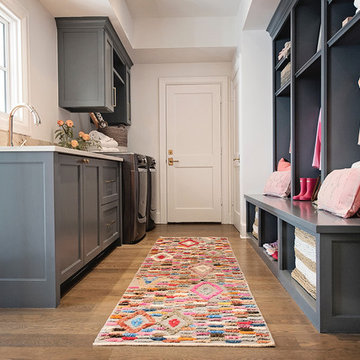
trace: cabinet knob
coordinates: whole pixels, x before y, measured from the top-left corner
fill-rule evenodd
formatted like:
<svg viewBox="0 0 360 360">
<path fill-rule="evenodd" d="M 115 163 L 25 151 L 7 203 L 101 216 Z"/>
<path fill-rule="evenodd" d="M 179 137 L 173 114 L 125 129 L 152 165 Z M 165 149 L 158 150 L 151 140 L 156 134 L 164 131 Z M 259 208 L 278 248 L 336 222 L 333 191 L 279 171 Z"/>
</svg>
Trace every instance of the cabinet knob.
<svg viewBox="0 0 360 360">
<path fill-rule="evenodd" d="M 82 162 L 86 164 L 89 164 L 90 160 L 88 159 L 82 159 Z"/>
<path fill-rule="evenodd" d="M 108 228 L 112 226 L 112 225 L 116 223 L 116 221 L 114 220 L 112 221 L 111 222 L 106 224 L 107 229 Z"/>
</svg>

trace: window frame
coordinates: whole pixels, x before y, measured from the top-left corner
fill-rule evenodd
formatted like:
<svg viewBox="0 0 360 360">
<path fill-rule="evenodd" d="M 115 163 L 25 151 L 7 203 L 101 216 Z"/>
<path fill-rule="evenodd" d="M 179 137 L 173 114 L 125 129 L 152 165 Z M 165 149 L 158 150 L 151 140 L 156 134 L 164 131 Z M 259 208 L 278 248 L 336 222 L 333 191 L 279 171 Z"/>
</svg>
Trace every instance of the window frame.
<svg viewBox="0 0 360 360">
<path fill-rule="evenodd" d="M 15 0 L 2 0 L 0 3 L 0 17 L 7 22 L 7 37 L 5 41 L 7 44 L 6 66 L 7 70 L 6 99 L 6 112 L 0 111 L 0 130 L 8 130 L 9 125 L 8 120 L 11 109 L 18 104 L 28 102 L 28 70 L 29 66 L 28 59 L 28 13 L 22 5 Z M 14 132 L 26 135 L 31 135 L 30 118 L 28 112 L 20 110 L 15 114 L 14 121 Z"/>
<path fill-rule="evenodd" d="M 8 57 L 9 49 L 8 39 L 9 33 L 8 35 L 9 29 L 9 22 L 2 16 L 2 12 L 0 12 L 0 22 L 4 27 L 4 63 L 3 67 L 0 63 L 0 71 L 5 73 L 5 92 L 4 96 L 5 108 L 5 112 L 7 112 L 9 105 L 9 90 L 10 92 L 9 83 L 9 61 Z M 2 112 L 1 108 L 0 112 Z"/>
</svg>

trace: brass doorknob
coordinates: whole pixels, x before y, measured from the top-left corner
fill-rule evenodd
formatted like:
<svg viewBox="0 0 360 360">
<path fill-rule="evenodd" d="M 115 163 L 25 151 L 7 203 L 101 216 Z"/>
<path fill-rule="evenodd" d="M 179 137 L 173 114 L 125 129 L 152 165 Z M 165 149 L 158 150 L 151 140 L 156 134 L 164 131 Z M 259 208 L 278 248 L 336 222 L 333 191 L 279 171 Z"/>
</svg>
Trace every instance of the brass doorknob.
<svg viewBox="0 0 360 360">
<path fill-rule="evenodd" d="M 171 157 L 169 158 L 168 159 L 168 164 L 169 166 L 173 166 L 175 162 L 179 162 L 179 160 L 175 160 Z"/>
</svg>

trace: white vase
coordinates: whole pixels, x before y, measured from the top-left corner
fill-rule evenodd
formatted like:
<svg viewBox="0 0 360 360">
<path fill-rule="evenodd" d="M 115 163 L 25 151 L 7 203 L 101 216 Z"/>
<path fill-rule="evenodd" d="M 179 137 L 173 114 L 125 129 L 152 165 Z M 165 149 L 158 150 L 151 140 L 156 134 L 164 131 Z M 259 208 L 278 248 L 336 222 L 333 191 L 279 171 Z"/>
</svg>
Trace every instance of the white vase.
<svg viewBox="0 0 360 360">
<path fill-rule="evenodd" d="M 354 0 L 354 5 L 357 9 L 356 12 L 357 14 L 360 10 L 360 0 Z"/>
</svg>

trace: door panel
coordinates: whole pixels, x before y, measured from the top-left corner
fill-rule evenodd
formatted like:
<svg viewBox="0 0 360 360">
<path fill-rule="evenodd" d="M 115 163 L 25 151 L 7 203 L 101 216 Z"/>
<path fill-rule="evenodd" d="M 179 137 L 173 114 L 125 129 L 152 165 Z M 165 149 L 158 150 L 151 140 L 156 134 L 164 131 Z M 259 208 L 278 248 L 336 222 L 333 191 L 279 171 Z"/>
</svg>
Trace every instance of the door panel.
<svg viewBox="0 0 360 360">
<path fill-rule="evenodd" d="M 81 225 L 82 221 L 81 206 L 81 184 L 82 180 L 81 167 L 77 157 L 66 156 L 60 157 L 59 174 L 59 180 L 57 192 L 62 195 L 58 197 L 56 207 L 56 241 L 62 246 L 59 246 L 60 251 L 57 255 L 59 260 L 60 272 L 60 282 L 64 281 L 80 269 L 84 265 L 83 257 L 82 238 Z"/>
<path fill-rule="evenodd" d="M 92 159 L 90 161 L 90 165 L 84 165 L 84 178 L 85 180 L 83 185 L 84 191 L 84 212 L 83 210 L 84 218 L 83 228 L 84 250 L 84 258 L 86 263 L 100 253 L 101 249 L 99 230 L 99 168 L 100 168 L 98 163 Z"/>
<path fill-rule="evenodd" d="M 168 222 L 221 222 L 221 144 L 220 135 L 221 131 L 220 106 L 220 85 L 171 85 L 167 87 L 167 138 L 168 158 L 174 158 L 174 165 L 168 164 Z"/>
</svg>

